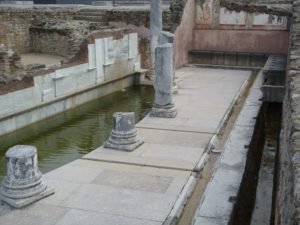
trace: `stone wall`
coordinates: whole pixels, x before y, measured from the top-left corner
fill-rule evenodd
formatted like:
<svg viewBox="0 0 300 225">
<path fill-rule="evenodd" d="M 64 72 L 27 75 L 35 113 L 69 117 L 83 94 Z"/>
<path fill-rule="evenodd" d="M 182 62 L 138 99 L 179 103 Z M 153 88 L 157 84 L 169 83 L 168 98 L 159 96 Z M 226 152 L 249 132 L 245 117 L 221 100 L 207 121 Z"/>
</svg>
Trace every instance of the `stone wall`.
<svg viewBox="0 0 300 225">
<path fill-rule="evenodd" d="M 29 28 L 30 32 L 30 52 L 43 53 L 57 55 L 62 56 L 66 58 L 66 62 L 70 61 L 79 51 L 82 44 L 87 38 L 90 34 L 102 29 L 96 22 L 81 21 L 71 20 L 63 20 L 57 19 L 55 20 L 50 20 L 38 21 Z"/>
<path fill-rule="evenodd" d="M 179 54 L 176 54 L 176 67 L 178 68 L 183 66 L 183 65 L 188 63 L 188 51 L 192 49 L 193 37 L 193 31 L 195 22 L 194 17 L 195 19 L 195 1 L 193 0 L 187 0 L 183 12 L 181 16 L 181 21 L 175 32 L 177 42 L 176 43 L 176 49 Z M 179 13 L 178 10 L 175 14 L 177 15 Z"/>
<path fill-rule="evenodd" d="M 19 55 L 11 49 L 7 48 L 4 44 L 0 44 L 0 83 L 6 83 L 9 76 L 14 76 L 16 72 L 17 72 L 22 69 L 21 60 L 19 59 L 21 59 Z"/>
<path fill-rule="evenodd" d="M 207 51 L 211 50 L 218 51 L 225 51 L 266 53 L 283 54 L 287 54 L 289 46 L 289 36 L 288 25 L 289 27 L 288 13 L 284 12 L 281 15 L 277 12 L 273 14 L 267 14 L 274 12 L 265 7 L 261 7 L 266 10 L 263 12 L 255 13 L 255 6 L 251 12 L 250 9 L 245 6 L 249 11 L 244 10 L 243 7 L 232 7 L 231 3 L 224 5 L 223 0 L 195 0 L 196 15 L 195 18 L 195 26 L 193 42 L 193 49 Z"/>
<path fill-rule="evenodd" d="M 300 51 L 300 0 L 294 0 L 293 13 L 291 32 L 291 37 L 290 60 L 289 67 L 286 78 L 286 92 L 283 109 L 283 125 L 281 135 L 281 144 L 279 154 L 278 179 L 278 189 L 276 201 L 275 220 L 276 225 L 291 225 L 300 223 L 300 106 L 300 57 L 299 59 Z"/>
<path fill-rule="evenodd" d="M 30 6 L 26 7 L 19 8 L 15 7 L 8 7 L 2 6 L 0 9 L 0 43 L 4 44 L 9 48 L 15 49 L 18 53 L 25 53 L 31 51 L 30 40 L 30 28 L 32 21 L 37 20 L 65 19 L 67 20 L 71 18 L 78 13 L 79 7 L 51 7 L 36 7 L 34 8 Z"/>
<path fill-rule="evenodd" d="M 257 53 L 282 54 L 287 54 L 289 46 L 289 38 L 290 34 L 286 31 L 278 31 L 250 30 L 235 30 L 201 29 L 195 29 L 193 35 L 193 49 L 208 51 L 217 51 Z"/>
</svg>

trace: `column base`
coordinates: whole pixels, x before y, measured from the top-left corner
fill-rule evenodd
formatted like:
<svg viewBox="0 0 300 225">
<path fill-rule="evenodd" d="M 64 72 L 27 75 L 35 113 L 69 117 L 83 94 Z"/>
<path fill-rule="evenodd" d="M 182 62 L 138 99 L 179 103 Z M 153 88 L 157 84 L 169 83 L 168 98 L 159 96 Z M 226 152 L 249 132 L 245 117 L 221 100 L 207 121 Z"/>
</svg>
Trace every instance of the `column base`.
<svg viewBox="0 0 300 225">
<path fill-rule="evenodd" d="M 22 208 L 31 204 L 38 201 L 39 200 L 48 196 L 54 194 L 54 189 L 51 187 L 47 186 L 44 191 L 43 191 L 38 194 L 27 198 L 17 199 L 4 196 L 0 191 L 0 200 L 10 205 L 15 208 Z M 26 192 L 26 190 L 23 191 Z"/>
<path fill-rule="evenodd" d="M 150 113 L 150 117 L 168 118 L 175 118 L 177 114 L 177 111 L 174 105 L 175 104 L 171 104 L 164 106 L 160 106 L 156 104 L 155 103 Z"/>
<path fill-rule="evenodd" d="M 108 141 L 104 144 L 104 148 L 108 148 L 117 150 L 128 151 L 132 151 L 136 149 L 138 147 L 144 143 L 144 141 L 142 140 L 138 140 L 137 142 L 129 144 L 125 144 L 121 143 L 120 144 L 116 143 L 112 143 Z"/>
</svg>

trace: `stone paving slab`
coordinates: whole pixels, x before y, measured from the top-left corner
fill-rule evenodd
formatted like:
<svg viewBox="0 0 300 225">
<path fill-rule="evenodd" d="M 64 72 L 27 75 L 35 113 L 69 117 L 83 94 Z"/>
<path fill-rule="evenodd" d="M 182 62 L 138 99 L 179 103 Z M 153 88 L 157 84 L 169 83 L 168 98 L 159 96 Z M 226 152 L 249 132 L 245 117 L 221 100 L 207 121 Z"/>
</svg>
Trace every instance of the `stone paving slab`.
<svg viewBox="0 0 300 225">
<path fill-rule="evenodd" d="M 101 147 L 83 157 L 85 159 L 96 160 L 110 162 L 118 162 L 138 165 L 155 167 L 162 168 L 168 168 L 184 170 L 193 170 L 200 158 L 204 151 L 204 148 L 187 147 L 171 145 L 163 144 L 144 143 L 133 152 L 128 152 L 115 150 Z"/>
<path fill-rule="evenodd" d="M 189 132 L 173 131 L 169 130 L 149 129 L 137 128 L 139 135 L 143 138 L 146 143 L 161 144 L 189 147 L 201 148 L 205 148 L 207 144 L 208 144 L 211 137 L 211 134 L 199 133 Z"/>
<path fill-rule="evenodd" d="M 41 201 L 22 210 L 16 210 L 1 217 L 0 225 L 17 224 L 27 225 L 38 224 L 45 225 L 88 224 L 122 224 L 126 225 L 139 224 L 146 224 L 153 225 L 162 223 L 171 210 L 190 175 L 190 172 L 169 170 L 129 165 L 106 163 L 84 160 L 77 160 L 45 175 L 48 183 L 52 185 L 56 191 L 56 194 Z M 92 172 L 94 176 L 84 180 L 77 178 L 82 175 L 76 173 L 81 170 Z M 56 179 L 59 173 L 59 180 Z"/>
<path fill-rule="evenodd" d="M 185 67 L 177 71 L 177 76 L 180 76 L 180 81 L 178 82 L 179 90 L 179 94 L 174 95 L 174 102 L 178 110 L 178 114 L 176 118 L 172 119 L 158 118 L 147 116 L 136 126 L 141 128 L 164 129 L 178 131 L 185 131 L 215 134 L 220 123 L 224 115 L 229 109 L 232 102 L 242 86 L 251 75 L 251 71 L 235 70 L 227 70 Z"/>
</svg>

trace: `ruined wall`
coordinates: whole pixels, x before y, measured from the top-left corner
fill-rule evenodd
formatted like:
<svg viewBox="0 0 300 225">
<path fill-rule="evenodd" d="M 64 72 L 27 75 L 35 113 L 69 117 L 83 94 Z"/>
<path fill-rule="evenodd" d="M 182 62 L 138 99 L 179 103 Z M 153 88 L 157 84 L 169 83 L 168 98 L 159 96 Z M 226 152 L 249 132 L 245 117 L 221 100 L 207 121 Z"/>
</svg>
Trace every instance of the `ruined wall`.
<svg viewBox="0 0 300 225">
<path fill-rule="evenodd" d="M 193 49 L 212 51 L 210 50 L 219 51 L 237 52 L 260 53 L 288 54 L 289 32 L 275 31 L 272 32 L 260 30 L 226 30 L 198 29 L 194 31 L 193 38 L 194 38 Z"/>
<path fill-rule="evenodd" d="M 263 12 L 259 13 L 242 11 L 242 7 L 237 11 L 227 9 L 220 4 L 221 0 L 196 0 L 196 27 L 194 31 L 193 48 L 200 50 L 232 51 L 243 52 L 251 52 L 266 53 L 287 54 L 289 45 L 288 18 L 283 15 L 270 15 Z"/>
<path fill-rule="evenodd" d="M 289 67 L 286 78 L 286 92 L 283 109 L 283 125 L 281 135 L 281 142 L 279 156 L 278 181 L 278 191 L 276 200 L 275 221 L 275 225 L 292 225 L 300 223 L 300 106 L 300 57 L 299 59 L 300 51 L 300 0 L 294 0 L 293 13 L 291 32 L 291 37 L 290 60 Z"/>
<path fill-rule="evenodd" d="M 15 50 L 19 53 L 25 53 L 31 51 L 30 40 L 30 33 L 29 29 L 31 24 L 34 20 L 40 20 L 65 19 L 70 19 L 78 13 L 79 8 L 75 7 L 71 8 L 66 7 L 62 8 L 55 7 L 53 8 L 43 7 L 45 8 L 36 8 L 26 7 L 22 8 L 8 7 L 2 6 L 0 9 L 0 43 L 3 43 L 6 47 L 11 48 Z"/>
<path fill-rule="evenodd" d="M 0 44 L 0 83 L 2 83 L 6 82 L 6 78 L 11 75 L 12 75 L 22 68 L 20 58 L 21 57 L 17 54 L 11 49 L 7 48 L 2 44 Z"/>
<path fill-rule="evenodd" d="M 79 51 L 82 44 L 87 37 L 96 30 L 102 30 L 98 23 L 85 21 L 67 20 L 60 20 L 50 20 L 38 21 L 30 27 L 30 51 L 33 52 L 50 54 L 62 56 L 66 58 L 64 61 L 70 61 L 74 56 Z"/>
<path fill-rule="evenodd" d="M 178 68 L 188 63 L 188 53 L 193 47 L 192 42 L 193 44 L 193 31 L 195 23 L 195 1 L 193 0 L 187 0 L 182 14 L 181 21 L 175 32 L 177 42 L 176 43 L 176 49 L 178 54 L 176 54 L 176 67 Z"/>
</svg>

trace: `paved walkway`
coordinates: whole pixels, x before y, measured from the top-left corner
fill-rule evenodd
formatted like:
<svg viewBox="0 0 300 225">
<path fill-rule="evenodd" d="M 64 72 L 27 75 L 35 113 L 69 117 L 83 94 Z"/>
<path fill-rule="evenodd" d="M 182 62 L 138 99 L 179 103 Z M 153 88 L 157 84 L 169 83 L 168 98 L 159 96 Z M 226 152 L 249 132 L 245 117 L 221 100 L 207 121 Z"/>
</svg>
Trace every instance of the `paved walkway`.
<svg viewBox="0 0 300 225">
<path fill-rule="evenodd" d="M 139 225 L 159 225 L 172 220 L 180 210 L 182 203 L 192 189 L 194 181 L 193 172 L 210 140 L 219 130 L 220 126 L 233 103 L 250 76 L 251 72 L 247 71 L 195 68 L 186 67 L 177 71 L 177 75 L 180 79 L 179 86 L 179 94 L 173 97 L 178 110 L 178 116 L 174 119 L 161 119 L 146 117 L 137 125 L 139 134 L 145 139 L 145 143 L 133 152 L 125 152 L 106 149 L 100 147 L 84 157 L 55 170 L 45 175 L 46 181 L 55 188 L 56 193 L 52 196 L 21 210 L 14 210 L 0 218 L 0 225 L 31 225 L 35 224 L 42 225 Z"/>
</svg>

